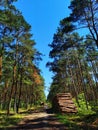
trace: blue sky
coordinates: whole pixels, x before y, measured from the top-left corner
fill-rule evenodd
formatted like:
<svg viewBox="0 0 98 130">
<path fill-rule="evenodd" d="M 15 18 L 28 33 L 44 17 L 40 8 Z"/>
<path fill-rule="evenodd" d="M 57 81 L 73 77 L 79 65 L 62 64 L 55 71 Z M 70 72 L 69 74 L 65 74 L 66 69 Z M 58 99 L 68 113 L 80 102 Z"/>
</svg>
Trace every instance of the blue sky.
<svg viewBox="0 0 98 130">
<path fill-rule="evenodd" d="M 22 13 L 27 22 L 31 25 L 32 28 L 31 31 L 33 35 L 33 39 L 35 40 L 36 44 L 36 46 L 35 46 L 37 50 L 45 55 L 45 56 L 41 57 L 44 59 L 40 62 L 39 67 L 42 72 L 42 76 L 44 77 L 45 81 L 45 87 L 46 85 L 48 89 L 52 81 L 51 77 L 53 76 L 52 72 L 49 72 L 49 68 L 46 68 L 46 64 L 50 59 L 49 60 L 49 55 L 50 47 L 49 49 L 48 44 L 52 42 L 53 38 L 53 34 L 55 33 L 57 28 L 59 25 L 59 21 L 65 17 L 69 15 L 69 11 L 68 6 L 70 2 L 70 0 L 18 0 L 15 5 Z M 46 96 L 48 92 L 46 89 Z"/>
</svg>

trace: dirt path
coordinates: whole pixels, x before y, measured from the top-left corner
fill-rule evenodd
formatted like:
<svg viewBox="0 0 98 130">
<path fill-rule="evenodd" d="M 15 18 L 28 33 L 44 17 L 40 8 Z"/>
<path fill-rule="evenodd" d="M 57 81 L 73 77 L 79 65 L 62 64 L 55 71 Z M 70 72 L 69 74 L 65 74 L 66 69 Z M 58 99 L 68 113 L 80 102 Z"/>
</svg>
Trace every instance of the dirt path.
<svg viewBox="0 0 98 130">
<path fill-rule="evenodd" d="M 17 126 L 12 129 L 14 130 L 18 130 L 16 129 L 23 130 L 21 129 L 25 130 L 27 129 L 36 130 L 67 130 L 67 128 L 65 128 L 65 126 L 59 122 L 56 118 L 54 114 L 49 114 L 45 112 L 37 112 L 39 113 L 34 113 L 25 117 Z"/>
</svg>

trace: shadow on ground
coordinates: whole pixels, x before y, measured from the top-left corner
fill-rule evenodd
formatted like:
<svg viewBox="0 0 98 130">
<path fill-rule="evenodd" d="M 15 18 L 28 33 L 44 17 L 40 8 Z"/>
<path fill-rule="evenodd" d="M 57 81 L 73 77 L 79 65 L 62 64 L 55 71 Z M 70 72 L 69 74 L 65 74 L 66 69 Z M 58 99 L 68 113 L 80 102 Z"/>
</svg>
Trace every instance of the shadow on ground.
<svg viewBox="0 0 98 130">
<path fill-rule="evenodd" d="M 25 120 L 22 124 L 18 124 L 16 127 L 10 128 L 12 127 L 6 129 L 9 130 L 18 130 L 16 129 L 20 130 L 23 129 L 23 130 L 27 129 L 38 130 L 67 130 L 67 128 L 65 128 L 65 126 L 57 121 L 56 117 L 52 115 L 44 117 L 41 118 L 33 119 L 31 119 Z"/>
<path fill-rule="evenodd" d="M 98 126 L 97 128 L 89 126 L 88 126 L 85 124 L 80 124 L 82 125 L 77 124 L 77 125 L 73 123 L 68 124 L 68 121 L 67 124 L 63 124 L 58 121 L 58 120 L 52 112 L 52 109 L 43 109 L 45 110 L 41 109 L 43 110 L 39 112 L 40 111 L 30 111 L 29 115 L 30 116 L 26 118 L 20 122 L 20 123 L 13 127 L 8 127 L 4 129 L 1 128 L 0 130 L 98 130 Z M 35 117 L 34 115 L 35 113 Z"/>
</svg>

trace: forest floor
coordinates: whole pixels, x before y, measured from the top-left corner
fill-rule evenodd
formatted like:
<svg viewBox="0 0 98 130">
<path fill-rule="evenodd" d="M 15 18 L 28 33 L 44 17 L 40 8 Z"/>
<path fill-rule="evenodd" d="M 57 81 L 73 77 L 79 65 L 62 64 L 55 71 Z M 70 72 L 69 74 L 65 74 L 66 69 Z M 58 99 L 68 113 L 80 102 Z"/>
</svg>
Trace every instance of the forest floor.
<svg viewBox="0 0 98 130">
<path fill-rule="evenodd" d="M 27 114 L 24 112 L 19 114 L 22 115 L 20 114 L 25 114 L 24 118 L 19 121 L 16 125 L 4 127 L 0 129 L 4 130 L 2 129 L 7 130 L 98 130 L 98 119 L 96 115 L 97 114 L 93 115 L 81 116 L 80 117 L 76 114 L 72 115 L 74 114 L 69 114 L 59 115 L 51 113 L 50 109 L 44 110 L 46 109 L 41 109 L 37 110 L 33 111 L 34 110 L 29 111 L 29 113 Z M 12 122 L 14 121 L 12 117 L 12 120 L 9 117 L 10 121 L 9 119 L 10 123 L 12 121 Z M 63 123 L 61 123 L 62 121 L 63 119 Z M 93 119 L 93 123 L 91 123 L 92 121 Z M 7 121 L 8 123 L 8 118 Z"/>
<path fill-rule="evenodd" d="M 56 114 L 52 114 L 45 112 L 47 111 L 43 111 L 39 112 L 40 111 L 36 112 L 35 112 L 25 116 L 25 118 L 20 121 L 16 126 L 7 128 L 7 130 L 18 130 L 16 129 L 21 130 L 21 129 L 25 130 L 27 129 L 36 130 L 68 130 L 66 126 L 60 122 L 58 120 L 55 115 Z"/>
</svg>

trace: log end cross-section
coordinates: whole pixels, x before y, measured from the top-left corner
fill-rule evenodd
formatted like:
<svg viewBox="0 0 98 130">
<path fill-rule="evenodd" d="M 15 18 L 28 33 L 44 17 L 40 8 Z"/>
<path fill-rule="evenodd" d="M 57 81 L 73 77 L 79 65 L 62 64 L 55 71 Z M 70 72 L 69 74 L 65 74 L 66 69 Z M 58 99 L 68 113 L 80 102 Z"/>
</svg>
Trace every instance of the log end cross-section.
<svg viewBox="0 0 98 130">
<path fill-rule="evenodd" d="M 74 103 L 72 99 L 72 97 L 70 93 L 60 93 L 56 95 L 53 100 L 52 104 L 54 111 L 62 113 L 77 113 L 77 108 Z"/>
</svg>

